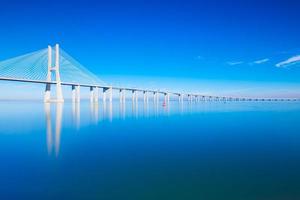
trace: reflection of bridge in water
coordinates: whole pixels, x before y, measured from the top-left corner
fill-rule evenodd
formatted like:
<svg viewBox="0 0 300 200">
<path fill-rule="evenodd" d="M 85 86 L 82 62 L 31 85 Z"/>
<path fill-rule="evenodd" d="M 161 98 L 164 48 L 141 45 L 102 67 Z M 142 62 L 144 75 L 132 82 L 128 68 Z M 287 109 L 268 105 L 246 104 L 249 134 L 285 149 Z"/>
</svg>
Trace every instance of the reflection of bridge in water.
<svg viewBox="0 0 300 200">
<path fill-rule="evenodd" d="M 119 109 L 113 110 L 113 102 L 108 102 L 103 102 L 101 108 L 98 102 L 89 103 L 89 109 L 86 107 L 84 107 L 85 110 L 89 110 L 89 124 L 97 124 L 101 121 L 105 121 L 112 122 L 114 117 L 120 120 L 124 120 L 128 117 L 134 118 L 143 117 L 147 117 L 156 116 L 159 114 L 158 109 L 159 105 L 155 102 L 150 106 L 148 102 L 139 102 L 133 101 L 132 103 L 128 102 L 128 104 L 122 101 L 118 102 L 114 102 L 116 104 L 119 104 L 114 107 Z M 63 110 L 64 105 L 71 105 L 58 102 L 54 104 L 48 103 L 44 103 L 44 107 L 46 123 L 46 130 L 47 146 L 48 154 L 51 155 L 54 153 L 57 157 L 60 150 L 60 145 L 63 123 Z M 85 103 L 72 103 L 70 108 L 72 115 L 72 120 L 73 128 L 79 131 L 81 124 L 81 104 L 87 105 L 85 101 Z M 163 106 L 162 113 L 168 114 L 169 110 L 169 106 L 164 108 Z M 179 103 L 178 108 L 184 105 L 183 103 Z M 126 106 L 128 108 L 126 111 Z M 83 117 L 86 118 L 86 116 Z"/>
<path fill-rule="evenodd" d="M 139 101 L 127 102 L 120 101 L 106 102 L 95 102 L 83 101 L 80 103 L 44 103 L 45 116 L 46 120 L 46 129 L 47 147 L 49 155 L 55 154 L 54 155 L 58 156 L 60 150 L 62 130 L 64 121 L 70 119 L 74 132 L 79 131 L 81 127 L 92 126 L 97 126 L 101 123 L 109 123 L 121 121 L 128 119 L 130 120 L 148 118 L 152 118 L 156 119 L 160 117 L 168 117 L 174 115 L 201 113 L 218 112 L 249 111 L 255 110 L 259 104 L 262 110 L 266 109 L 267 110 L 272 109 L 272 105 L 296 105 L 294 103 L 286 104 L 263 102 L 261 104 L 244 102 L 224 102 L 220 101 L 202 102 L 191 102 L 187 101 L 185 102 L 171 101 L 166 107 L 156 102 Z M 65 118 L 62 117 L 65 111 Z M 279 108 L 275 106 L 275 110 Z"/>
</svg>

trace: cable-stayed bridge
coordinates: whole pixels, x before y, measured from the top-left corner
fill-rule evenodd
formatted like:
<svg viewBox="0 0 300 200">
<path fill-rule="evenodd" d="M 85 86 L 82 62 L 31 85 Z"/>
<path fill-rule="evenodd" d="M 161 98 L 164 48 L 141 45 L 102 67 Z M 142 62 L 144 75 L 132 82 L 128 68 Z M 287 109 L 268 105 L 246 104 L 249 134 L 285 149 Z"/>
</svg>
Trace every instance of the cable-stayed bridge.
<svg viewBox="0 0 300 200">
<path fill-rule="evenodd" d="M 285 98 L 252 98 L 204 95 L 192 93 L 185 93 L 148 89 L 124 87 L 116 87 L 107 84 L 98 77 L 83 66 L 64 51 L 56 44 L 54 48 L 48 45 L 48 48 L 6 60 L 0 62 L 0 80 L 5 81 L 12 81 L 32 83 L 41 84 L 45 84 L 44 102 L 64 102 L 62 87 L 63 85 L 72 87 L 72 102 L 80 102 L 80 87 L 88 87 L 90 90 L 90 102 L 98 102 L 101 91 L 103 100 L 112 102 L 112 95 L 113 91 L 119 92 L 119 97 L 120 101 L 125 101 L 126 97 L 126 91 L 130 91 L 132 94 L 132 101 L 138 101 L 138 93 L 143 94 L 143 100 L 148 101 L 151 94 L 154 102 L 158 102 L 162 94 L 164 98 L 164 102 L 169 102 L 171 95 L 178 97 L 178 101 L 231 101 L 286 101 L 297 100 L 299 99 Z M 56 87 L 56 95 L 51 95 L 51 88 Z"/>
</svg>

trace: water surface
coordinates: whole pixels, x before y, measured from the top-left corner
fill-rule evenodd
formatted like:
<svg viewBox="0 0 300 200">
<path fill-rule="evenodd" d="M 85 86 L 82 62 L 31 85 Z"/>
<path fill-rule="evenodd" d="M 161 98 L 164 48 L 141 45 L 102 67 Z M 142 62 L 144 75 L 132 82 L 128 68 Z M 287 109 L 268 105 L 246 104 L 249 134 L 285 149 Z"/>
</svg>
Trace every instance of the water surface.
<svg viewBox="0 0 300 200">
<path fill-rule="evenodd" d="M 46 104 L 38 102 L 0 101 L 0 199 L 120 199 L 124 200 L 147 199 L 151 200 L 162 199 L 274 199 L 300 199 L 300 102 L 214 102 L 184 103 L 172 102 L 164 108 L 161 104 L 145 103 L 132 104 L 129 100 L 124 105 L 118 102 L 93 104 L 83 101 L 79 104 L 66 103 L 62 104 Z"/>
</svg>

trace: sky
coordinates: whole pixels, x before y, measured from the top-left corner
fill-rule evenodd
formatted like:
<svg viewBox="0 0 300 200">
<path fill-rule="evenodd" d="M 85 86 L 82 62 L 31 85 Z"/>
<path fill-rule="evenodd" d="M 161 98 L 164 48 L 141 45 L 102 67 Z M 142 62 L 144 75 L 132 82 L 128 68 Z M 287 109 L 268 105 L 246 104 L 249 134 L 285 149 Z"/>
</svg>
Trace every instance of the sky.
<svg viewBox="0 0 300 200">
<path fill-rule="evenodd" d="M 300 97 L 300 0 L 294 0 L 147 0 L 126 0 L 92 1 L 88 0 L 68 1 L 32 1 L 0 0 L 0 61 L 44 48 L 49 44 L 59 43 L 61 47 L 88 69 L 97 75 L 108 84 L 156 89 L 157 88 L 178 91 L 237 96 Z"/>
</svg>

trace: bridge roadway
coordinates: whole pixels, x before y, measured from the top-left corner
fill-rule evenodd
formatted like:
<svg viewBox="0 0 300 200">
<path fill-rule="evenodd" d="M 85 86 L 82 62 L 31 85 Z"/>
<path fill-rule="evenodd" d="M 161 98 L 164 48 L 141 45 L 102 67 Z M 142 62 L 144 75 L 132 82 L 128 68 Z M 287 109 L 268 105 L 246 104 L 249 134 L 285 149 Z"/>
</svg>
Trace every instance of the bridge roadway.
<svg viewBox="0 0 300 200">
<path fill-rule="evenodd" d="M 300 98 L 254 98 L 236 97 L 214 96 L 208 95 L 204 95 L 188 93 L 182 93 L 165 91 L 157 90 L 145 89 L 126 87 L 117 87 L 105 85 L 89 84 L 83 84 L 68 82 L 61 82 L 61 85 L 70 86 L 76 86 L 92 88 L 101 88 L 105 90 L 111 89 L 116 90 L 123 90 L 135 92 L 144 92 L 158 94 L 171 95 L 175 95 L 179 97 L 181 97 L 185 96 L 189 97 L 188 100 L 193 100 L 193 96 L 197 100 L 207 100 L 228 101 L 300 101 Z M 27 83 L 48 84 L 55 85 L 58 83 L 54 81 L 33 80 L 17 78 L 1 77 L 0 76 L 0 80 L 5 81 L 22 82 Z M 196 98 L 201 98 L 199 99 Z"/>
</svg>

